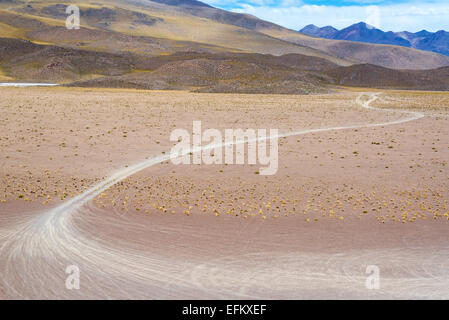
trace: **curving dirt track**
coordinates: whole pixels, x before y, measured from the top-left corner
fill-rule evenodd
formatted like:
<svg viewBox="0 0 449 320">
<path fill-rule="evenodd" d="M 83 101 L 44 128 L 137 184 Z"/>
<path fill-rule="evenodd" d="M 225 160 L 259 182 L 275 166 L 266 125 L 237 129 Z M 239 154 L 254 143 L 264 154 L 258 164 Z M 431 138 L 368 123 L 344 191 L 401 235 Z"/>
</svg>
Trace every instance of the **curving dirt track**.
<svg viewBox="0 0 449 320">
<path fill-rule="evenodd" d="M 235 219 L 224 217 L 220 223 L 212 222 L 212 217 L 167 216 L 150 219 L 139 216 L 130 211 L 111 214 L 111 210 L 98 208 L 93 202 L 96 197 L 117 183 L 155 165 L 170 159 L 170 155 L 162 155 L 123 169 L 76 197 L 50 210 L 39 213 L 10 214 L 8 221 L 3 217 L 0 229 L 0 296 L 7 299 L 78 299 L 115 298 L 134 299 L 148 298 L 155 299 L 213 299 L 230 298 L 234 299 L 351 298 L 449 298 L 449 247 L 444 236 L 447 227 L 424 224 L 414 227 L 406 227 L 400 232 L 393 228 L 358 222 L 358 234 L 351 234 L 335 224 L 304 230 L 303 225 L 295 225 L 286 220 L 273 224 L 258 222 L 244 224 Z M 313 129 L 281 134 L 280 138 L 332 131 L 379 127 L 402 124 L 423 118 L 424 114 L 417 112 L 385 110 L 394 113 L 401 113 L 401 119 L 381 123 Z M 365 267 L 372 264 L 378 265 L 382 271 L 381 290 L 367 290 L 365 286 Z M 77 265 L 81 271 L 81 290 L 68 290 L 65 286 L 65 270 L 68 265 Z M 370 109 L 379 94 L 373 93 L 365 100 L 357 100 L 361 107 Z M 390 246 L 380 245 L 376 239 L 380 236 L 388 237 L 396 245 Z M 338 241 L 338 246 L 328 245 Z"/>
</svg>

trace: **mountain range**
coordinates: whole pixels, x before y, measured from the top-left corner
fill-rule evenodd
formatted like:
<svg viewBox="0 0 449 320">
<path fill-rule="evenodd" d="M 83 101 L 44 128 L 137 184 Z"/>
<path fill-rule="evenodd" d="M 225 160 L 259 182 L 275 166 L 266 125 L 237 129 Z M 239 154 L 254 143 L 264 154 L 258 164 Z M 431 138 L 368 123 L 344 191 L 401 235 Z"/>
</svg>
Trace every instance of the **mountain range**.
<svg viewBox="0 0 449 320">
<path fill-rule="evenodd" d="M 361 22 L 340 30 L 330 26 L 326 26 L 321 28 L 311 24 L 298 31 L 307 35 L 326 39 L 354 41 L 359 42 L 402 46 L 421 50 L 433 52 L 449 56 L 449 32 L 442 30 L 435 32 L 431 32 L 424 30 L 414 33 L 406 31 L 398 32 L 394 32 L 390 31 L 386 32 L 371 26 L 363 22 Z"/>
<path fill-rule="evenodd" d="M 108 0 L 100 3 L 95 0 L 0 0 L 0 81 L 47 81 L 70 85 L 97 87 L 119 87 L 153 89 L 178 89 L 207 92 L 290 93 L 302 93 L 325 92 L 336 85 L 410 89 L 448 90 L 449 57 L 438 53 L 419 50 L 409 46 L 352 41 L 348 34 L 346 41 L 307 35 L 258 18 L 252 15 L 229 12 L 195 0 Z M 77 5 L 80 10 L 81 26 L 80 30 L 68 30 L 65 25 L 67 5 Z M 417 37 L 404 33 L 410 43 L 420 42 Z M 327 28 L 320 31 L 327 37 L 336 30 Z"/>
</svg>

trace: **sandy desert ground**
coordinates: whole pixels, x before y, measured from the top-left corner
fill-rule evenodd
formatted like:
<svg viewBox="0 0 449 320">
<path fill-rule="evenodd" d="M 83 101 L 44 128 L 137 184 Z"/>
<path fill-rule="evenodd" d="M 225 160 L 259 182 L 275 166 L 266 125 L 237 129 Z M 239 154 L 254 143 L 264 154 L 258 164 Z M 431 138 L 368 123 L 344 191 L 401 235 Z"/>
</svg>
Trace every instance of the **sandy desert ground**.
<svg viewBox="0 0 449 320">
<path fill-rule="evenodd" d="M 449 196 L 447 163 L 449 159 L 449 94 L 436 92 L 341 90 L 325 95 L 251 95 L 66 88 L 0 88 L 0 299 L 72 298 L 239 299 L 412 298 L 449 298 Z M 193 120 L 201 120 L 204 128 L 278 128 L 283 137 L 279 141 L 279 170 L 275 176 L 257 175 L 260 165 L 175 165 L 166 159 L 173 144 L 168 138 L 175 127 L 191 130 Z M 365 285 L 368 265 L 378 266 L 380 271 L 380 290 L 368 290 Z M 68 290 L 65 284 L 69 264 L 80 268 L 80 290 Z"/>
</svg>

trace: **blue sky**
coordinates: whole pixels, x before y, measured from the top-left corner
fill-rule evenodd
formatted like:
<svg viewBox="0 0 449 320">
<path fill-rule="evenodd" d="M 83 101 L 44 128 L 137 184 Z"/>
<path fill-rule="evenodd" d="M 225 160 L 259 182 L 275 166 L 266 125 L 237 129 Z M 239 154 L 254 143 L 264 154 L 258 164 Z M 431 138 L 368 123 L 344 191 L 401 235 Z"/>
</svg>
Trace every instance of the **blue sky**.
<svg viewBox="0 0 449 320">
<path fill-rule="evenodd" d="M 395 1 L 389 0 L 340 0 L 336 1 L 322 0 L 282 0 L 278 1 L 272 0 L 202 0 L 205 2 L 216 7 L 236 12 L 252 14 L 260 18 L 297 30 L 311 23 L 320 26 L 332 25 L 340 29 L 358 22 L 363 21 L 387 31 L 410 31 L 414 32 L 422 30 L 435 31 L 443 29 L 449 31 L 449 0 L 399 0 Z"/>
</svg>

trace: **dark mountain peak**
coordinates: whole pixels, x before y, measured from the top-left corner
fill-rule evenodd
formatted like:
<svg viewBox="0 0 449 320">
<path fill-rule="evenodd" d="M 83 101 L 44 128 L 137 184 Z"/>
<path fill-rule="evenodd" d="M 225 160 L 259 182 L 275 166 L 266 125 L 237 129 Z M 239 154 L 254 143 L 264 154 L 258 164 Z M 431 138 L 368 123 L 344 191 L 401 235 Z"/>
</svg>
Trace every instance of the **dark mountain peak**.
<svg viewBox="0 0 449 320">
<path fill-rule="evenodd" d="M 324 26 L 326 27 L 322 27 L 321 30 L 330 30 L 337 31 L 339 30 L 331 26 Z"/>
<path fill-rule="evenodd" d="M 341 31 L 346 30 L 355 30 L 353 29 L 360 30 L 376 30 L 381 31 L 375 27 L 368 24 L 364 22 L 360 22 L 355 24 L 354 24 L 346 28 L 341 30 Z"/>
<path fill-rule="evenodd" d="M 415 33 L 407 31 L 397 32 L 389 31 L 385 32 L 362 21 L 351 25 L 339 31 L 331 26 L 320 28 L 312 24 L 303 28 L 300 32 L 311 36 L 330 39 L 352 41 L 379 44 L 395 45 L 399 46 L 410 47 L 421 50 L 433 52 L 449 56 L 449 32 L 444 30 L 440 30 L 434 33 L 424 29 Z"/>
<path fill-rule="evenodd" d="M 374 27 L 370 25 L 365 22 L 362 21 L 357 23 L 349 27 L 357 27 L 367 29 L 373 29 Z"/>
<path fill-rule="evenodd" d="M 449 56 L 449 32 L 443 31 L 445 30 L 440 30 L 427 36 L 419 38 L 419 40 L 416 44 L 416 48 L 418 49 L 431 51 Z"/>
<path fill-rule="evenodd" d="M 420 31 L 415 33 L 416 36 L 430 36 L 432 33 L 424 29 Z"/>
<path fill-rule="evenodd" d="M 368 24 L 362 21 L 359 22 L 352 25 L 353 26 L 367 27 L 368 25 Z"/>
<path fill-rule="evenodd" d="M 300 30 L 298 31 L 302 33 L 311 32 L 316 32 L 321 29 L 317 26 L 313 24 L 310 24 L 306 26 Z"/>
<path fill-rule="evenodd" d="M 392 32 L 384 32 L 381 30 L 369 25 L 364 22 L 359 22 L 339 31 L 335 35 L 333 39 L 353 41 L 364 42 L 378 44 L 383 44 L 398 45 L 407 47 L 411 47 L 411 43 L 406 39 Z"/>
<path fill-rule="evenodd" d="M 315 25 L 311 24 L 310 24 L 305 27 L 298 32 L 300 32 L 307 35 L 324 38 L 332 39 L 334 35 L 338 32 L 338 30 L 331 26 L 327 26 L 320 28 Z"/>
</svg>

